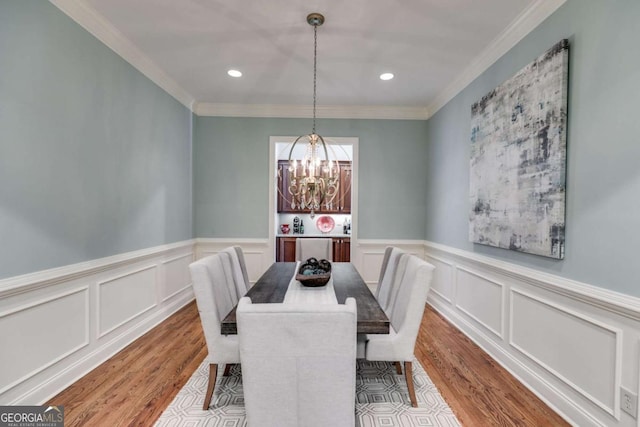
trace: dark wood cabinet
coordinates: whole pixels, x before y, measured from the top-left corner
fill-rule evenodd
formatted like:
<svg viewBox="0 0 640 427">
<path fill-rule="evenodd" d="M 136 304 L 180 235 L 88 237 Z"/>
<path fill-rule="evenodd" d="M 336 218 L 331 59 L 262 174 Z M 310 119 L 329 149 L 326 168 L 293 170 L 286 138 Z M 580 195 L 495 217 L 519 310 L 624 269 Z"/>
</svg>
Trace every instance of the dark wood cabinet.
<svg viewBox="0 0 640 427">
<path fill-rule="evenodd" d="M 278 237 L 276 244 L 276 262 L 295 262 L 296 242 L 297 237 Z"/>
<path fill-rule="evenodd" d="M 350 238 L 333 238 L 333 262 L 350 262 Z"/>
<path fill-rule="evenodd" d="M 290 183 L 289 163 L 285 160 L 280 160 L 278 163 L 278 184 L 277 207 L 277 213 L 291 213 L 300 212 L 302 211 L 291 206 L 292 196 L 288 191 Z"/>
<path fill-rule="evenodd" d="M 296 239 L 305 237 L 276 237 L 276 262 L 295 262 L 296 258 Z M 350 262 L 350 238 L 346 237 L 332 237 L 333 250 L 333 262 Z"/>
<path fill-rule="evenodd" d="M 329 205 L 323 204 L 316 213 L 330 213 L 351 214 L 351 192 L 352 166 L 351 162 L 345 161 L 340 161 L 338 170 L 339 178 L 339 183 L 338 194 Z M 309 213 L 310 209 L 302 209 L 296 206 L 292 207 L 292 200 L 293 196 L 289 193 L 288 188 L 290 184 L 290 179 L 289 164 L 287 160 L 278 160 L 278 190 L 277 205 L 278 213 Z"/>
<path fill-rule="evenodd" d="M 352 174 L 352 166 L 351 162 L 340 162 L 340 176 L 339 213 L 344 214 L 351 214 L 351 196 Z"/>
</svg>

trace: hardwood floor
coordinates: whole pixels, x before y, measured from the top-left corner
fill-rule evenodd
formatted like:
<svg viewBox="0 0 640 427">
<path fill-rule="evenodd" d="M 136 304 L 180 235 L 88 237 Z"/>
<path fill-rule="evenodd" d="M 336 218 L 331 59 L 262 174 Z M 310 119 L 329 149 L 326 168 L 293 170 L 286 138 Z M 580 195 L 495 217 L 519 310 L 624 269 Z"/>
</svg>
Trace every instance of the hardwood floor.
<svg viewBox="0 0 640 427">
<path fill-rule="evenodd" d="M 415 354 L 426 371 L 463 426 L 570 426 L 565 421 L 474 343 L 428 305 L 422 320 L 416 345 Z"/>
<path fill-rule="evenodd" d="M 76 426 L 151 426 L 169 404 L 207 355 L 207 351 L 196 305 L 192 302 L 105 362 L 75 383 L 50 400 L 47 404 L 64 405 L 65 417 L 65 427 Z"/>
<path fill-rule="evenodd" d="M 195 302 L 188 305 L 46 403 L 65 406 L 65 426 L 149 426 L 153 424 L 206 356 L 207 352 Z M 428 306 L 423 318 L 416 348 L 416 356 L 464 426 L 563 426 L 568 424 L 467 338 Z"/>
</svg>

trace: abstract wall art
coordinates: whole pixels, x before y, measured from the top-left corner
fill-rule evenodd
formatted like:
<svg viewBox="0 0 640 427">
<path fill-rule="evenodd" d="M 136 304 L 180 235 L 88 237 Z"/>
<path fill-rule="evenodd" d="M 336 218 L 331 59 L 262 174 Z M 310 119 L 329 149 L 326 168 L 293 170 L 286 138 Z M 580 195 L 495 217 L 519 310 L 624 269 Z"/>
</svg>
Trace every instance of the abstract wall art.
<svg viewBox="0 0 640 427">
<path fill-rule="evenodd" d="M 566 141 L 569 40 L 562 40 L 512 77 L 483 97 L 471 106 L 470 205 L 469 237 L 472 242 L 559 259 L 564 258 Z"/>
</svg>

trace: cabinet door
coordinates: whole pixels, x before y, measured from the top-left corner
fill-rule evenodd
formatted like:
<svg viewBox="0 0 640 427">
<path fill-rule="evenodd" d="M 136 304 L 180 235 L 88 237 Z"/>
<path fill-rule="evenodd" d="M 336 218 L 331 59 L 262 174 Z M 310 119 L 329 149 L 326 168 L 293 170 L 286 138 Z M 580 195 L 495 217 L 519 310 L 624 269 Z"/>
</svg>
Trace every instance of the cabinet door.
<svg viewBox="0 0 640 427">
<path fill-rule="evenodd" d="M 342 248 L 342 254 L 343 262 L 350 262 L 350 239 L 343 239 Z"/>
<path fill-rule="evenodd" d="M 333 262 L 350 262 L 350 239 L 340 238 L 333 238 Z"/>
<path fill-rule="evenodd" d="M 351 214 L 351 191 L 352 167 L 351 162 L 341 162 L 340 167 L 340 205 L 339 209 L 340 213 L 347 214 Z"/>
<path fill-rule="evenodd" d="M 285 160 L 280 160 L 278 163 L 278 185 L 279 193 L 277 199 L 277 208 L 278 213 L 294 213 L 299 211 L 291 207 L 291 203 L 293 196 L 289 193 L 288 188 L 290 184 L 289 162 Z"/>
<path fill-rule="evenodd" d="M 277 256 L 276 262 L 295 262 L 296 238 L 294 237 L 277 237 L 277 245 L 278 247 L 276 256 Z"/>
<path fill-rule="evenodd" d="M 332 241 L 332 249 L 333 253 L 332 256 L 333 262 L 342 262 L 341 259 L 342 258 L 341 254 L 340 239 L 338 238 L 333 238 Z"/>
</svg>

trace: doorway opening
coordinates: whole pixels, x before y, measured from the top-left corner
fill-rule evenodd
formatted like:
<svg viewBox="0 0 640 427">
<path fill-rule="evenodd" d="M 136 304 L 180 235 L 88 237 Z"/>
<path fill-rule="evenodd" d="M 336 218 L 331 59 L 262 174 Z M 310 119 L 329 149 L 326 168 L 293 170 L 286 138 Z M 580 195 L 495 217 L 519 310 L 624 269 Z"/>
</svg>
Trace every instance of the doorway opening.
<svg viewBox="0 0 640 427">
<path fill-rule="evenodd" d="M 357 243 L 358 208 L 357 210 L 358 191 L 358 137 L 324 137 L 326 144 L 332 146 L 342 167 L 341 172 L 350 175 L 350 186 L 348 190 L 348 199 L 336 201 L 336 205 L 312 213 L 297 210 L 289 204 L 283 202 L 281 193 L 288 194 L 286 189 L 278 191 L 278 186 L 282 184 L 284 164 L 288 158 L 290 147 L 297 137 L 283 136 L 271 136 L 270 140 L 269 189 L 269 243 L 274 261 L 291 260 L 291 248 L 295 246 L 295 238 L 323 236 L 332 238 L 334 242 L 334 259 L 352 261 L 353 248 Z M 282 225 L 289 224 L 288 231 Z M 296 221 L 295 228 L 296 234 L 294 234 L 294 221 Z"/>
</svg>

